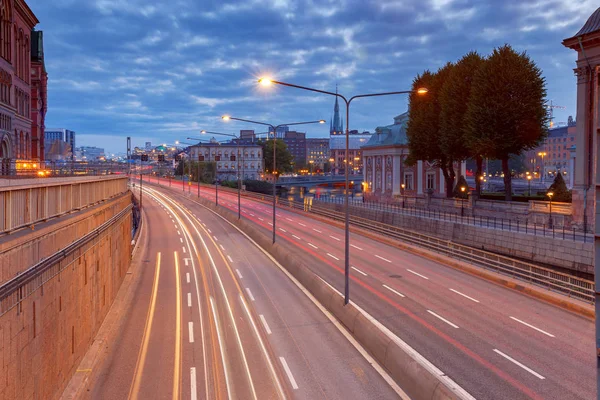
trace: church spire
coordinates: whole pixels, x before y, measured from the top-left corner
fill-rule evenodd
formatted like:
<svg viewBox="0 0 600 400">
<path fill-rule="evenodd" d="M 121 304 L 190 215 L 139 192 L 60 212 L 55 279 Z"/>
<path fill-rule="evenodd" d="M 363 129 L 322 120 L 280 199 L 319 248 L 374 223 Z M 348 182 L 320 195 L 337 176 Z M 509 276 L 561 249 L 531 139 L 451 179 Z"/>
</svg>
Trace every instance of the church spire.
<svg viewBox="0 0 600 400">
<path fill-rule="evenodd" d="M 338 97 L 336 96 L 334 107 L 333 126 L 330 130 L 330 134 L 339 134 L 343 133 L 343 129 L 342 124 L 340 121 L 339 106 Z M 338 87 L 336 83 L 336 95 L 338 92 Z"/>
</svg>

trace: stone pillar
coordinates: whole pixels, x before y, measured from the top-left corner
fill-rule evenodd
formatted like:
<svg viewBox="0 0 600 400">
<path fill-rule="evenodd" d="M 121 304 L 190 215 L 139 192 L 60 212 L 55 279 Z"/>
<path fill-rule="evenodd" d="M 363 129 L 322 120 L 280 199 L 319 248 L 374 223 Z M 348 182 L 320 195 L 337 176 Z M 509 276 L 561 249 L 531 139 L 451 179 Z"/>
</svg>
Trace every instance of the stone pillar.
<svg viewBox="0 0 600 400">
<path fill-rule="evenodd" d="M 439 176 L 440 180 L 439 187 L 439 193 L 443 195 L 445 195 L 445 180 L 441 169 L 439 169 Z"/>
<path fill-rule="evenodd" d="M 460 174 L 466 178 L 466 161 L 462 161 L 460 165 Z"/>
<path fill-rule="evenodd" d="M 419 160 L 417 163 L 417 195 L 423 195 L 423 161 Z"/>
<path fill-rule="evenodd" d="M 392 189 L 393 195 L 400 195 L 401 193 L 401 176 L 400 178 L 401 170 L 401 157 L 398 155 L 394 155 L 393 158 L 393 182 Z"/>
<path fill-rule="evenodd" d="M 570 153 L 570 157 L 568 166 L 569 170 L 569 180 L 567 185 L 569 189 L 573 189 L 575 178 L 575 166 L 576 154 L 576 150 L 573 146 L 569 149 Z"/>
<path fill-rule="evenodd" d="M 386 162 L 387 156 L 383 155 L 381 157 L 381 194 L 385 194 L 386 190 Z"/>
</svg>

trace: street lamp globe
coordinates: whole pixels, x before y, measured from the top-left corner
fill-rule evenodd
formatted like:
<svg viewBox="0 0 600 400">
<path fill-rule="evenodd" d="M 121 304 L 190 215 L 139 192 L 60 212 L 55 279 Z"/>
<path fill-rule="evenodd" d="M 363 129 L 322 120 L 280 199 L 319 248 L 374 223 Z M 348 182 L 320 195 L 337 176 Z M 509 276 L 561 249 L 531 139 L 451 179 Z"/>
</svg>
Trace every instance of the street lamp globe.
<svg viewBox="0 0 600 400">
<path fill-rule="evenodd" d="M 463 185 L 460 189 L 462 193 L 463 191 L 463 194 L 466 190 L 466 187 L 464 186 Z"/>
<path fill-rule="evenodd" d="M 423 95 L 428 93 L 428 89 L 423 87 L 422 88 L 418 88 L 417 91 L 418 94 Z"/>
<path fill-rule="evenodd" d="M 263 77 L 258 80 L 258 83 L 264 86 L 268 86 L 272 84 L 273 83 L 271 79 L 269 78 Z"/>
<path fill-rule="evenodd" d="M 319 121 L 320 124 L 324 124 L 325 122 L 326 121 L 322 119 L 320 120 Z"/>
<path fill-rule="evenodd" d="M 223 115 L 221 118 L 223 119 L 221 120 L 228 121 L 230 120 L 230 116 L 226 115 Z"/>
</svg>

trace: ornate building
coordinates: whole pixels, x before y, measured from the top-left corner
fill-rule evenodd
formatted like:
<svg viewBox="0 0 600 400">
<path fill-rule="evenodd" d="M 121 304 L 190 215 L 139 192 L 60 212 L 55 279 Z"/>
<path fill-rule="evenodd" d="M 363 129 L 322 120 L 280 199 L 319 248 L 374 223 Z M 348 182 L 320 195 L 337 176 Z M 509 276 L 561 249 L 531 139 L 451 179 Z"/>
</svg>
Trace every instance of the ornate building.
<svg viewBox="0 0 600 400">
<path fill-rule="evenodd" d="M 2 173 L 6 173 L 9 168 L 21 168 L 21 164 L 33 159 L 32 143 L 31 86 L 31 31 L 39 22 L 24 0 L 0 0 L 0 156 Z M 36 149 L 37 156 L 40 150 Z"/>
<path fill-rule="evenodd" d="M 43 32 L 33 30 L 32 34 L 31 49 L 32 47 L 31 62 L 31 110 L 32 128 L 31 135 L 32 139 L 31 146 L 31 158 L 35 160 L 38 159 L 44 161 L 45 144 L 44 140 L 45 136 L 45 117 L 47 110 L 47 89 L 48 75 L 45 68 L 43 44 Z"/>
<path fill-rule="evenodd" d="M 239 167 L 241 175 L 244 180 L 260 180 L 263 173 L 263 167 L 262 146 L 255 144 L 219 143 L 210 141 L 212 143 L 205 143 L 188 147 L 191 160 L 203 162 L 215 162 L 217 170 L 216 175 L 219 180 L 237 180 L 238 156 L 240 161 Z"/>
</svg>

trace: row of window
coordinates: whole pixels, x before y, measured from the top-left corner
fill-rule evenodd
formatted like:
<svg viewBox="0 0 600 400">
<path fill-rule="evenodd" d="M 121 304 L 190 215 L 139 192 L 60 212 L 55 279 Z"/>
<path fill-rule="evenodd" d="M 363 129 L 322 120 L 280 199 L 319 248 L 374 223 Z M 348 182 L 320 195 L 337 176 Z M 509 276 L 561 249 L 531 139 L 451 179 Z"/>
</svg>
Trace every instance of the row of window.
<svg viewBox="0 0 600 400">
<path fill-rule="evenodd" d="M 404 186 L 404 190 L 410 191 L 414 190 L 414 172 L 405 172 L 403 179 Z M 436 190 L 436 173 L 427 173 L 426 178 L 426 190 Z"/>
<path fill-rule="evenodd" d="M 20 89 L 16 88 L 15 87 L 16 106 L 18 114 L 28 118 L 30 118 L 30 114 L 31 110 L 30 105 L 30 95 Z"/>
<path fill-rule="evenodd" d="M 237 163 L 235 164 L 220 164 L 218 165 L 218 169 L 237 169 Z M 260 164 L 257 165 L 253 164 L 245 164 L 243 165 L 244 166 L 240 165 L 240 169 L 243 168 L 247 169 L 248 168 L 252 169 L 256 168 L 260 168 Z"/>
<path fill-rule="evenodd" d="M 6 0 L 2 0 L 2 13 L 0 17 L 0 56 L 10 63 L 14 65 L 15 74 L 25 82 L 30 83 L 30 66 L 31 52 L 29 35 L 21 29 L 17 29 L 17 25 L 11 23 L 12 15 L 11 17 L 10 3 Z M 12 45 L 14 39 L 14 51 Z"/>
<path fill-rule="evenodd" d="M 16 158 L 21 159 L 29 159 L 31 156 L 31 145 L 30 134 L 26 132 L 17 132 L 15 129 L 15 152 Z"/>
<path fill-rule="evenodd" d="M 5 131 L 10 131 L 12 128 L 12 118 L 8 115 L 4 114 L 0 114 L 0 130 Z"/>
</svg>

